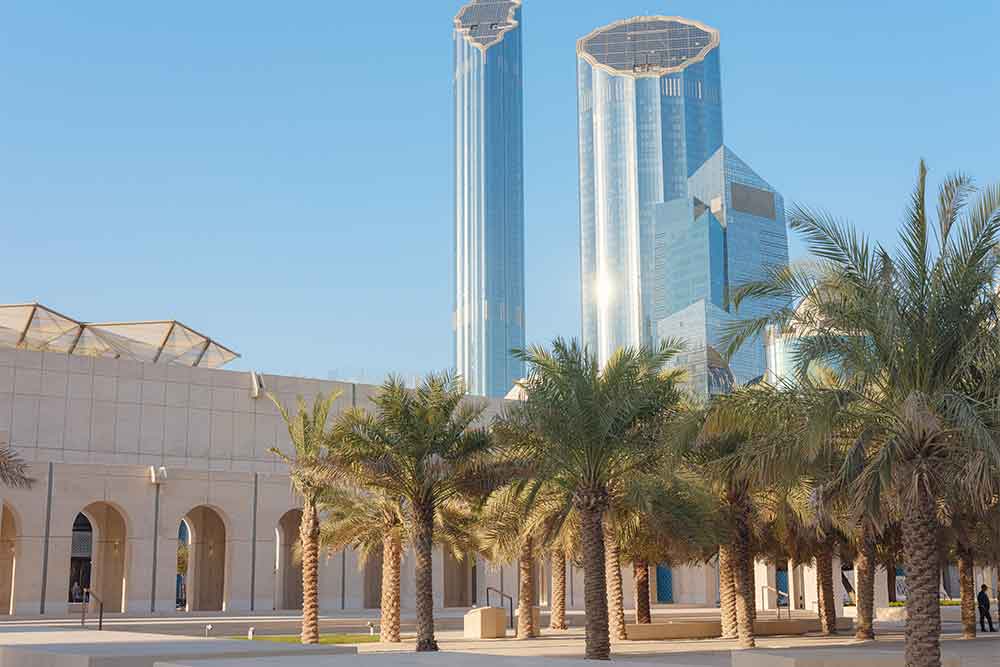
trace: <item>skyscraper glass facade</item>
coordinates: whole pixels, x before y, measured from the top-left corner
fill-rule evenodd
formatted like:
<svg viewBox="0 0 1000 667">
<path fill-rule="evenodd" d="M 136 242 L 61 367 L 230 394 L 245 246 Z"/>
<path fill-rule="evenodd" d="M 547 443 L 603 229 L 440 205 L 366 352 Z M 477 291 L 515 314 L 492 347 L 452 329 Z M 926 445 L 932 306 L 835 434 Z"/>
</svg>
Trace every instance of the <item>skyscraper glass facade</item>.
<svg viewBox="0 0 1000 667">
<path fill-rule="evenodd" d="M 521 0 L 474 0 L 461 8 L 454 21 L 455 187 L 454 347 L 456 368 L 466 381 L 469 394 L 503 397 L 524 374 L 524 364 L 511 356 L 511 349 L 524 347 L 525 337 L 522 52 Z"/>
<path fill-rule="evenodd" d="M 700 23 L 677 17 L 641 17 L 617 22 L 593 32 L 577 42 L 580 180 L 582 314 L 583 341 L 603 363 L 622 345 L 653 345 L 665 338 L 684 338 L 687 350 L 680 361 L 689 368 L 692 387 L 701 393 L 722 391 L 733 384 L 754 381 L 766 370 L 762 341 L 753 341 L 730 360 L 720 355 L 724 328 L 738 316 L 728 311 L 728 294 L 733 287 L 764 275 L 768 266 L 788 263 L 783 205 L 779 195 L 723 145 L 719 32 Z M 740 309 L 739 318 L 755 315 L 772 304 L 756 302 Z"/>
</svg>

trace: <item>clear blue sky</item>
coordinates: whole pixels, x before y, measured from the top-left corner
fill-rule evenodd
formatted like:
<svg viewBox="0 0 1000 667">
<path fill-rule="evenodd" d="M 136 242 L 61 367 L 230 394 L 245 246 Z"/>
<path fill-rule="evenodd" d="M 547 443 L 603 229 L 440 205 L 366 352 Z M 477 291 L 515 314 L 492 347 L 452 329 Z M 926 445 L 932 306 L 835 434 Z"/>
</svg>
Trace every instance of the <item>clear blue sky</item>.
<svg viewBox="0 0 1000 667">
<path fill-rule="evenodd" d="M 315 376 L 364 374 L 373 381 L 392 369 L 409 375 L 451 366 L 451 19 L 461 3 L 450 0 L 244 2 L 55 2 L 0 0 L 0 302 L 40 301 L 82 319 L 101 320 L 178 318 L 244 354 L 233 367 Z M 826 207 L 885 240 L 897 223 L 921 155 L 937 176 L 961 168 L 984 182 L 1000 180 L 1000 57 L 996 49 L 1000 2 L 975 0 L 948 3 L 908 0 L 821 2 L 525 0 L 528 338 L 534 343 L 579 333 L 575 40 L 594 28 L 629 15 L 663 13 L 697 18 L 721 30 L 726 142 L 791 201 Z"/>
</svg>

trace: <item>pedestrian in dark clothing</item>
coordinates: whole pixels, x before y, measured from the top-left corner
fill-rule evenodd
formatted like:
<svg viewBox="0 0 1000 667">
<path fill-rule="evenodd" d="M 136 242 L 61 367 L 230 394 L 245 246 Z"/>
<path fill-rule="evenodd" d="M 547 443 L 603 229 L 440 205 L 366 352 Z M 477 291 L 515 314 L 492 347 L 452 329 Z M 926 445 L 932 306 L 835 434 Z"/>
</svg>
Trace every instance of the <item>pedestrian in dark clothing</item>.
<svg viewBox="0 0 1000 667">
<path fill-rule="evenodd" d="M 990 611 L 990 601 L 987 585 L 983 585 L 980 592 L 977 597 L 979 609 L 981 630 L 984 634 L 987 630 L 986 626 L 988 621 L 989 627 L 989 632 L 995 632 Z"/>
</svg>

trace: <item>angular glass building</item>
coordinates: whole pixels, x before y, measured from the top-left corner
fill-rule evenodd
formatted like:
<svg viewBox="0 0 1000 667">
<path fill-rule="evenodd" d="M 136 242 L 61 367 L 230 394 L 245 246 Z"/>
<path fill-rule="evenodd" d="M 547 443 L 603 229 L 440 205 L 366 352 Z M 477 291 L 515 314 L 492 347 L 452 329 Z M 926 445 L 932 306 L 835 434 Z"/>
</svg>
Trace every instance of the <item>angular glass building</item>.
<svg viewBox="0 0 1000 667">
<path fill-rule="evenodd" d="M 454 345 L 456 370 L 464 377 L 470 394 L 503 397 L 524 374 L 524 364 L 511 356 L 510 351 L 525 345 L 522 48 L 521 0 L 474 0 L 463 7 L 454 19 L 455 189 Z"/>
<path fill-rule="evenodd" d="M 592 32 L 578 42 L 578 81 L 582 311 L 583 341 L 604 362 L 622 345 L 653 345 L 665 338 L 683 338 L 687 346 L 679 362 L 687 367 L 692 388 L 700 393 L 716 393 L 761 377 L 766 367 L 762 341 L 753 341 L 728 360 L 721 355 L 722 334 L 729 321 L 754 315 L 774 304 L 752 302 L 735 314 L 727 307 L 730 289 L 764 274 L 769 266 L 786 265 L 788 257 L 782 197 L 723 144 L 719 33 L 705 24 L 678 17 L 655 16 L 623 20 Z"/>
</svg>

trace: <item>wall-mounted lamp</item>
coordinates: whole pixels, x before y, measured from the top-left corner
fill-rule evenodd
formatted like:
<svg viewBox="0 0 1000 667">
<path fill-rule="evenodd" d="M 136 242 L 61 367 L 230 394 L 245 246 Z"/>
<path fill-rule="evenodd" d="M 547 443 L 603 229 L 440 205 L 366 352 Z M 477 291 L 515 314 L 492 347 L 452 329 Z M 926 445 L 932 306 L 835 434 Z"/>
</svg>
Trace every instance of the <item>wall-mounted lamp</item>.
<svg viewBox="0 0 1000 667">
<path fill-rule="evenodd" d="M 149 466 L 150 482 L 155 485 L 160 485 L 166 483 L 167 479 L 167 469 L 163 466 Z"/>
<path fill-rule="evenodd" d="M 263 377 L 255 371 L 250 371 L 251 388 L 250 395 L 252 399 L 259 399 L 262 394 L 267 391 L 264 382 Z"/>
</svg>

